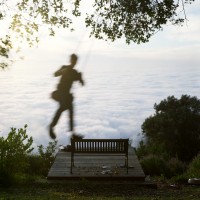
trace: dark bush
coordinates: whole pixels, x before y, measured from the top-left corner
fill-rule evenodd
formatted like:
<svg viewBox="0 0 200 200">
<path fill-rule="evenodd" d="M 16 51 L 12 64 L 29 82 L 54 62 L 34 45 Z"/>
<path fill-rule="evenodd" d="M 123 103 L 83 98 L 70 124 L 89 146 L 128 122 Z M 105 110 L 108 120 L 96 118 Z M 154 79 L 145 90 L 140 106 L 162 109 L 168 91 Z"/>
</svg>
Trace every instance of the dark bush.
<svg viewBox="0 0 200 200">
<path fill-rule="evenodd" d="M 42 145 L 38 146 L 38 154 L 29 155 L 28 157 L 28 161 L 29 165 L 30 166 L 26 172 L 26 173 L 30 174 L 37 175 L 47 176 L 48 172 L 54 161 L 55 157 L 55 155 L 57 147 L 57 141 L 53 141 L 55 142 L 49 142 L 48 146 L 46 147 L 45 147 Z"/>
<path fill-rule="evenodd" d="M 27 125 L 26 124 L 23 128 L 16 130 L 16 128 L 11 128 L 11 130 L 8 134 L 7 138 L 0 137 L 0 184 L 6 185 L 4 184 L 12 182 L 16 174 L 21 173 L 23 173 L 29 166 L 27 160 L 27 155 L 28 155 L 32 152 L 33 148 L 31 147 L 33 142 L 33 141 L 32 137 L 28 137 L 27 133 L 26 132 Z"/>
<path fill-rule="evenodd" d="M 38 146 L 38 154 L 31 154 L 32 150 L 33 150 L 32 145 L 33 141 L 32 137 L 28 137 L 26 131 L 27 125 L 25 125 L 24 128 L 19 129 L 11 128 L 11 130 L 8 134 L 7 138 L 0 137 L 0 186 L 6 186 L 19 181 L 26 181 L 26 179 L 32 180 L 34 176 L 47 176 L 49 170 L 54 160 L 57 147 L 57 141 L 50 142 L 46 148 L 42 146 L 43 145 Z"/>
<path fill-rule="evenodd" d="M 172 178 L 172 181 L 178 183 L 187 183 L 190 177 L 191 178 L 200 178 L 200 154 L 198 154 L 191 162 L 187 167 L 187 171 L 186 169 L 182 174 L 177 175 Z"/>
<path fill-rule="evenodd" d="M 163 158 L 159 156 L 155 155 L 149 155 L 145 157 L 141 160 L 140 161 L 142 167 L 144 171 L 145 175 L 153 175 L 155 176 L 166 175 L 167 172 L 168 174 L 168 168 L 167 164 Z"/>
<path fill-rule="evenodd" d="M 186 169 L 186 164 L 176 158 L 172 158 L 167 162 L 168 172 L 167 177 L 170 178 L 174 176 L 180 175 L 184 173 L 185 173 Z"/>
<path fill-rule="evenodd" d="M 189 179 L 190 178 L 200 178 L 200 152 L 192 161 L 189 165 L 187 173 Z"/>
<path fill-rule="evenodd" d="M 180 99 L 175 98 L 174 96 L 170 96 L 166 99 L 157 104 L 154 105 L 155 113 L 154 115 L 147 118 L 142 125 L 142 132 L 146 140 L 146 145 L 153 147 L 162 145 L 164 150 L 172 157 L 176 155 L 178 159 L 184 162 L 189 162 L 197 155 L 200 150 L 200 100 L 195 97 L 191 97 L 187 95 L 182 95 Z"/>
<path fill-rule="evenodd" d="M 160 143 L 161 144 L 152 145 L 149 143 L 143 142 L 145 141 L 140 141 L 140 142 L 137 148 L 136 149 L 136 153 L 139 159 L 141 159 L 149 155 L 155 155 L 161 157 L 166 160 L 170 158 L 170 157 L 166 151 L 166 150 L 162 144 Z"/>
</svg>

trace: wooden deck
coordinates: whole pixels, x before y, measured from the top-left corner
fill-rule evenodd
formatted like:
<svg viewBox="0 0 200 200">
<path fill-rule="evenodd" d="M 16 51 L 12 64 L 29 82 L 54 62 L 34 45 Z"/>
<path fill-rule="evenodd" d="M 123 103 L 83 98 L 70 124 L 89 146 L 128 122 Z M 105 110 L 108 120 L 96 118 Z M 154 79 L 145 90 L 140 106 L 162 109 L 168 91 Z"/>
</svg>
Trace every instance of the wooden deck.
<svg viewBox="0 0 200 200">
<path fill-rule="evenodd" d="M 123 156 L 110 155 L 106 155 L 80 154 L 75 154 L 74 160 L 76 165 L 73 168 L 73 174 L 70 173 L 71 156 L 70 152 L 59 151 L 56 156 L 55 162 L 53 164 L 48 174 L 48 180 L 71 180 L 86 179 L 99 181 L 100 180 L 113 181 L 117 180 L 118 181 L 145 181 L 145 175 L 140 165 L 137 157 L 135 153 L 134 148 L 129 147 L 129 171 L 127 175 L 126 171 L 126 167 L 124 165 L 125 161 Z"/>
</svg>

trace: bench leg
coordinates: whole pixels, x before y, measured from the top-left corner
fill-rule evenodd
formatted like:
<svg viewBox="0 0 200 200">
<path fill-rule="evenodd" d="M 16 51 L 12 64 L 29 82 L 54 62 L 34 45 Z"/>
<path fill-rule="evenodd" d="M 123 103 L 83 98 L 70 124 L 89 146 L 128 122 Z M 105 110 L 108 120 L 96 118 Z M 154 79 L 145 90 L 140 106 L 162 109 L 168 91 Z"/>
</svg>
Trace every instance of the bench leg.
<svg viewBox="0 0 200 200">
<path fill-rule="evenodd" d="M 72 175 L 72 169 L 74 165 L 74 155 L 75 154 L 71 153 L 71 165 L 70 172 Z"/>
<path fill-rule="evenodd" d="M 125 165 L 127 169 L 127 175 L 128 173 L 128 154 L 125 159 Z"/>
</svg>

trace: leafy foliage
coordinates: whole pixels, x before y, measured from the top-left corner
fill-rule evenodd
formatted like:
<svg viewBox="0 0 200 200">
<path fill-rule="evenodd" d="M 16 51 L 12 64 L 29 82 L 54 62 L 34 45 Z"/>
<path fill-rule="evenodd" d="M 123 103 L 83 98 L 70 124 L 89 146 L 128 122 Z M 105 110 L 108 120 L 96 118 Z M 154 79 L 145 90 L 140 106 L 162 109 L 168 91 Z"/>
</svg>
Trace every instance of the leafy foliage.
<svg viewBox="0 0 200 200">
<path fill-rule="evenodd" d="M 136 150 L 137 155 L 140 160 L 150 155 L 151 154 L 157 156 L 159 156 L 166 160 L 170 158 L 170 156 L 166 151 L 163 145 L 162 144 L 152 145 L 148 143 L 145 143 L 142 139 L 139 144 Z"/>
<path fill-rule="evenodd" d="M 119 38 L 124 38 L 129 45 L 130 42 L 141 43 L 148 42 L 151 36 L 164 27 L 162 26 L 169 22 L 173 24 L 182 24 L 187 16 L 179 17 L 178 8 L 182 7 L 183 11 L 185 5 L 193 2 L 195 0 L 161 0 L 157 1 L 151 0 L 103 0 L 94 0 L 93 8 L 94 10 L 87 14 L 85 20 L 86 26 L 91 28 L 91 35 L 99 39 L 109 40 L 114 41 Z M 27 0 L 11 1 L 5 0 L 0 2 L 0 21 L 9 18 L 10 22 L 9 27 L 8 37 L 13 36 L 15 40 L 17 37 L 21 42 L 25 40 L 31 46 L 39 42 L 39 33 L 48 30 L 49 35 L 55 36 L 56 28 L 69 28 L 70 30 L 74 30 L 72 26 L 73 18 L 81 16 L 80 5 L 83 0 L 70 0 L 66 1 L 62 0 L 58 1 L 54 0 Z M 5 46 L 0 43 L 0 56 L 7 56 L 12 47 L 13 46 L 8 45 Z M 7 37 L 2 37 L 1 42 L 5 39 Z M 10 39 L 12 44 L 14 39 Z M 6 65 L 1 65 L 1 66 L 6 67 Z M 89 3 L 92 4 L 91 0 Z"/>
<path fill-rule="evenodd" d="M 3 57 L 5 61 L 6 62 L 0 62 L 0 68 L 5 69 L 7 67 L 8 67 L 9 62 L 8 61 L 10 49 L 12 48 L 12 44 L 10 38 L 10 36 L 8 35 L 6 35 L 5 38 L 0 38 L 0 57 Z"/>
<path fill-rule="evenodd" d="M 155 113 L 154 115 L 147 118 L 142 125 L 142 129 L 143 133 L 146 138 L 146 145 L 149 146 L 159 147 L 161 145 L 170 156 L 177 156 L 177 158 L 183 161 L 190 161 L 193 157 L 197 155 L 200 150 L 200 100 L 195 97 L 191 97 L 187 95 L 182 95 L 180 99 L 176 99 L 174 96 L 170 96 L 166 99 L 157 104 L 154 105 Z"/>
<path fill-rule="evenodd" d="M 106 0 L 102 1 L 95 1 L 94 6 L 96 14 L 88 15 L 86 19 L 86 24 L 92 27 L 92 32 L 97 38 L 102 39 L 106 37 L 113 41 L 118 38 L 125 37 L 127 43 L 130 43 L 132 41 L 136 43 L 143 43 L 148 42 L 150 37 L 157 31 L 162 29 L 162 26 L 166 24 L 169 20 L 173 24 L 178 24 L 182 23 L 185 19 L 177 17 L 176 10 L 180 6 L 178 1 L 168 0 L 157 1 L 147 0 L 120 0 L 122 1 L 114 0 L 111 1 Z"/>
<path fill-rule="evenodd" d="M 151 154 L 152 155 L 149 155 L 145 157 L 141 160 L 140 161 L 140 162 L 145 174 L 148 175 L 154 175 L 154 176 L 156 175 L 161 176 L 159 175 L 165 174 L 165 176 L 167 171 L 168 171 L 166 162 L 165 161 L 161 156 L 159 156 Z"/>
<path fill-rule="evenodd" d="M 181 174 L 177 175 L 172 178 L 172 181 L 176 183 L 188 183 L 189 178 L 199 178 L 200 176 L 200 153 L 188 164 L 187 168 L 188 169 Z"/>
<path fill-rule="evenodd" d="M 39 42 L 39 36 L 40 32 L 44 32 L 47 28 L 49 35 L 54 36 L 56 28 L 69 28 L 73 31 L 72 24 L 72 19 L 67 16 L 80 16 L 80 12 L 78 10 L 79 4 L 79 0 L 72 1 L 68 1 L 42 0 L 28 0 L 10 1 L 6 0 L 0 3 L 0 20 L 3 20 L 7 18 L 11 18 L 8 30 L 9 31 L 8 36 L 3 37 L 0 41 L 0 56 L 6 57 L 8 58 L 10 50 L 14 47 L 11 44 L 15 42 L 17 38 L 20 42 L 24 42 L 25 39 L 29 46 L 33 46 Z M 8 64 L 5 62 L 1 62 L 0 67 L 3 68 L 7 67 Z M 9 43 L 5 44 L 8 40 L 9 37 Z"/>
<path fill-rule="evenodd" d="M 189 165 L 187 173 L 189 179 L 190 178 L 199 178 L 200 176 L 200 152 L 192 161 Z"/>
<path fill-rule="evenodd" d="M 12 18 L 13 18 L 12 22 L 10 26 L 10 29 L 16 32 L 21 36 L 26 38 L 30 46 L 32 46 L 34 41 L 38 42 L 39 40 L 38 36 L 33 33 L 40 31 L 39 30 L 39 26 L 40 28 L 41 24 L 45 24 L 49 30 L 50 35 L 54 35 L 55 33 L 54 28 L 56 27 L 69 28 L 72 23 L 72 20 L 68 17 L 69 13 L 68 12 L 68 8 L 69 4 L 66 3 L 66 1 L 44 0 L 22 0 L 17 2 L 17 7 L 19 11 L 19 13 L 14 14 Z M 71 12 L 75 15 L 78 15 L 77 14 L 73 8 Z M 75 5 L 77 5 L 78 6 L 76 2 Z"/>
<path fill-rule="evenodd" d="M 174 176 L 176 176 L 183 173 L 186 168 L 186 164 L 178 159 L 178 158 L 170 156 L 166 150 L 165 149 L 163 145 L 156 144 L 156 145 L 145 144 L 143 143 L 145 142 L 141 141 L 138 147 L 136 152 L 140 162 L 145 174 L 148 175 L 159 176 L 164 175 L 164 177 L 170 178 Z"/>
<path fill-rule="evenodd" d="M 55 158 L 55 154 L 57 147 L 57 141 L 53 141 L 55 142 L 49 142 L 48 146 L 46 148 L 42 145 L 38 146 L 38 154 L 29 155 L 28 158 L 29 167 L 27 171 L 28 174 L 37 175 L 41 176 L 41 175 L 46 177 L 50 168 L 52 165 Z"/>
<path fill-rule="evenodd" d="M 23 128 L 16 130 L 16 128 L 11 128 L 11 130 L 8 135 L 7 138 L 0 137 L 0 183 L 7 181 L 5 180 L 9 181 L 9 178 L 12 178 L 15 174 L 20 173 L 21 173 L 26 170 L 28 166 L 27 163 L 27 155 L 31 153 L 33 149 L 31 146 L 32 146 L 33 141 L 32 137 L 28 137 L 26 130 L 27 126 L 25 124 L 24 128 Z"/>
<path fill-rule="evenodd" d="M 7 138 L 0 137 L 0 185 L 11 184 L 17 179 L 17 181 L 29 178 L 33 179 L 34 176 L 44 176 L 46 177 L 49 170 L 54 160 L 57 147 L 57 141 L 51 142 L 50 141 L 47 147 L 45 147 L 42 145 L 38 146 L 38 154 L 32 154 L 33 149 L 32 145 L 33 141 L 32 137 L 28 137 L 26 130 L 28 125 L 25 125 L 24 128 L 17 129 L 12 127 L 11 130 L 8 134 Z"/>
</svg>

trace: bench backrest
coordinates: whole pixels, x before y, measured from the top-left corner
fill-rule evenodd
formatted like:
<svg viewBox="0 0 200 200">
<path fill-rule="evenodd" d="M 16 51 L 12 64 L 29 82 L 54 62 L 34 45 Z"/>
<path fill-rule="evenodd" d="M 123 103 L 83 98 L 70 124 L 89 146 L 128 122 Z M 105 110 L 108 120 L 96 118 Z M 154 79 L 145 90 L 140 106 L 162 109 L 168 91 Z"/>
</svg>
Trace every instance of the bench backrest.
<svg viewBox="0 0 200 200">
<path fill-rule="evenodd" d="M 71 151 L 75 153 L 123 153 L 127 154 L 128 152 L 129 139 L 81 139 L 79 140 L 71 139 Z"/>
</svg>

